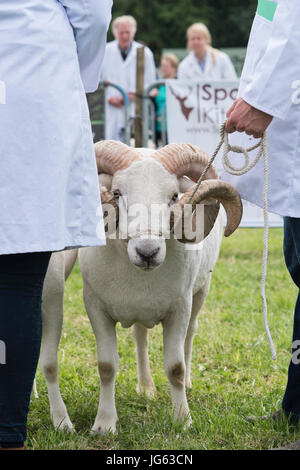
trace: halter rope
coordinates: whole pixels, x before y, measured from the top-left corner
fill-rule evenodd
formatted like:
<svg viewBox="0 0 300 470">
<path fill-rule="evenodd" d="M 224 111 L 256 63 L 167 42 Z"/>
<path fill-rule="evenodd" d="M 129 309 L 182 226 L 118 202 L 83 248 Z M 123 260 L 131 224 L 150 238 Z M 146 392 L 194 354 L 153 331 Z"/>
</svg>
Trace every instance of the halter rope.
<svg viewBox="0 0 300 470">
<path fill-rule="evenodd" d="M 224 144 L 222 163 L 225 170 L 230 174 L 240 176 L 250 171 L 258 162 L 262 155 L 264 160 L 264 176 L 263 199 L 264 228 L 262 266 L 261 291 L 261 295 L 263 306 L 263 313 L 264 325 L 273 360 L 277 358 L 275 347 L 270 332 L 268 324 L 268 310 L 265 290 L 267 271 L 268 249 L 268 235 L 269 231 L 268 218 L 268 158 L 266 137 L 266 133 L 264 133 L 261 140 L 253 146 L 247 149 L 240 146 L 230 146 L 228 138 L 228 134 L 225 129 L 225 123 L 223 123 L 220 129 L 220 133 L 221 139 L 216 149 L 200 177 L 188 202 L 191 203 L 195 194 L 213 162 L 218 154 L 223 144 Z M 231 163 L 228 156 L 230 151 L 234 153 L 240 153 L 244 155 L 244 164 L 239 167 L 234 167 Z M 259 150 L 255 158 L 252 163 L 250 163 L 249 152 L 259 148 Z"/>
</svg>

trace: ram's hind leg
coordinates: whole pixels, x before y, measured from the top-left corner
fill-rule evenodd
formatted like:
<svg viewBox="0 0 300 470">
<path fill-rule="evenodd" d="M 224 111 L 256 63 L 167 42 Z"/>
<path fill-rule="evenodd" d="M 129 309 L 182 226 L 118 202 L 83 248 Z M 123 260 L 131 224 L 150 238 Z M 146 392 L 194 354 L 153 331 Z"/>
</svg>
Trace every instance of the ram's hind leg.
<svg viewBox="0 0 300 470">
<path fill-rule="evenodd" d="M 51 419 L 55 428 L 63 429 L 69 431 L 73 429 L 68 413 L 60 392 L 58 374 L 58 348 L 61 335 L 63 319 L 63 307 L 65 279 L 65 252 L 52 253 L 44 285 L 43 294 L 42 312 L 43 324 L 43 336 L 42 340 L 43 346 L 40 361 L 41 368 L 45 377 L 49 395 Z M 74 263 L 76 259 L 76 252 L 74 252 Z"/>
<path fill-rule="evenodd" d="M 133 327 L 133 336 L 135 341 L 136 349 L 137 366 L 138 380 L 138 393 L 145 393 L 148 397 L 152 397 L 156 391 L 154 383 L 151 375 L 149 359 L 148 352 L 148 329 L 142 325 L 137 323 Z"/>
<path fill-rule="evenodd" d="M 211 277 L 210 275 L 206 283 L 193 297 L 193 302 L 191 316 L 186 337 L 184 346 L 186 371 L 185 378 L 186 387 L 190 388 L 192 387 L 191 378 L 191 366 L 192 352 L 192 348 L 194 337 L 196 333 L 198 325 L 198 315 L 201 308 L 205 300 L 208 293 L 210 284 Z"/>
</svg>

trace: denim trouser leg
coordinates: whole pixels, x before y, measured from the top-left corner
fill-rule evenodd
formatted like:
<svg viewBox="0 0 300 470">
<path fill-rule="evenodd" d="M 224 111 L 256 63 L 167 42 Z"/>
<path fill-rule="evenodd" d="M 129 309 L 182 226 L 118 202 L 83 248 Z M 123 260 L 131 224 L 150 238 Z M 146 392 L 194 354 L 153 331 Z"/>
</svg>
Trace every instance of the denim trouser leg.
<svg viewBox="0 0 300 470">
<path fill-rule="evenodd" d="M 25 442 L 27 435 L 27 417 L 32 387 L 40 352 L 41 336 L 41 301 L 43 284 L 51 253 L 27 253 L 23 254 L 1 255 L 0 260 L 0 384 L 0 442 Z"/>
<path fill-rule="evenodd" d="M 287 267 L 292 278 L 297 287 L 300 288 L 300 218 L 284 217 L 284 254 Z M 300 363 L 298 364 L 298 360 L 290 362 L 288 373 L 288 380 L 286 389 L 282 404 L 283 409 L 286 414 L 296 418 L 300 417 Z M 299 291 L 294 314 L 293 342 L 299 340 L 299 344 L 293 349 L 293 352 L 299 350 L 300 341 L 300 291 Z M 299 354 L 295 354 L 296 358 L 299 359 Z"/>
</svg>

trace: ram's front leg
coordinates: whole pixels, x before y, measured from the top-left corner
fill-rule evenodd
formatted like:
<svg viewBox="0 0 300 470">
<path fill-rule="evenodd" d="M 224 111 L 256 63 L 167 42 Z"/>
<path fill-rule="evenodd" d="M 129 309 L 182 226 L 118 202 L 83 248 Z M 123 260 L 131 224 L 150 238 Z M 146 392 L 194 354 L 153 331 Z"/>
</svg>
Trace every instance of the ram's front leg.
<svg viewBox="0 0 300 470">
<path fill-rule="evenodd" d="M 102 308 L 98 304 L 97 300 L 93 299 L 93 294 L 88 295 L 85 287 L 85 301 L 88 315 L 90 319 L 96 339 L 98 360 L 98 367 L 100 378 L 100 396 L 98 410 L 91 432 L 102 434 L 109 431 L 115 433 L 118 419 L 115 404 L 115 380 L 118 367 L 118 356 L 116 335 L 115 326 L 115 322 L 105 315 Z"/>
<path fill-rule="evenodd" d="M 100 397 L 97 415 L 91 431 L 103 434 L 109 431 L 115 433 L 118 420 L 115 404 L 115 380 L 118 367 L 118 358 L 116 334 L 115 327 L 115 323 L 105 317 L 99 323 L 99 331 L 97 331 L 96 336 L 98 355 L 98 367 L 100 378 Z"/>
<path fill-rule="evenodd" d="M 63 320 L 63 312 L 65 276 L 66 252 L 58 252 L 52 254 L 44 284 L 43 293 L 42 312 L 43 334 L 43 345 L 40 360 L 40 365 L 46 380 L 50 404 L 51 416 L 52 421 L 55 428 L 70 431 L 74 429 L 60 392 L 58 376 L 58 348 L 61 336 Z M 76 261 L 76 251 L 70 250 L 69 255 L 73 257 L 69 272 Z"/>
<path fill-rule="evenodd" d="M 172 403 L 174 411 L 174 420 L 182 421 L 186 421 L 186 426 L 191 425 L 191 419 L 188 405 L 186 397 L 185 380 L 185 364 L 184 345 L 190 314 L 191 305 L 188 305 L 184 302 L 182 302 L 181 309 L 179 304 L 177 312 L 171 312 L 167 318 L 163 322 L 164 359 L 165 371 L 170 383 L 171 391 Z"/>
</svg>

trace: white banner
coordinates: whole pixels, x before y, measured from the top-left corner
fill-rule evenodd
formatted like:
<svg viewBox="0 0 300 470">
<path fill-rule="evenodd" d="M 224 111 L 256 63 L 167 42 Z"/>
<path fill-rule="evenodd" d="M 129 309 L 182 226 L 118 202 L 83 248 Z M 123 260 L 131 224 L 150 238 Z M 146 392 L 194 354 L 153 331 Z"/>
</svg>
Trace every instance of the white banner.
<svg viewBox="0 0 300 470">
<path fill-rule="evenodd" d="M 226 119 L 226 113 L 233 103 L 237 96 L 239 81 L 204 81 L 166 80 L 167 114 L 167 120 L 168 142 L 177 142 L 188 143 L 196 145 L 205 151 L 209 157 L 213 154 L 220 140 L 220 126 Z M 263 227 L 264 223 L 262 209 L 246 201 L 243 201 L 244 213 L 240 226 L 245 227 Z M 269 213 L 269 223 L 270 227 L 282 226 L 282 217 Z M 222 171 L 221 152 L 220 152 L 214 163 L 219 173 Z"/>
</svg>

